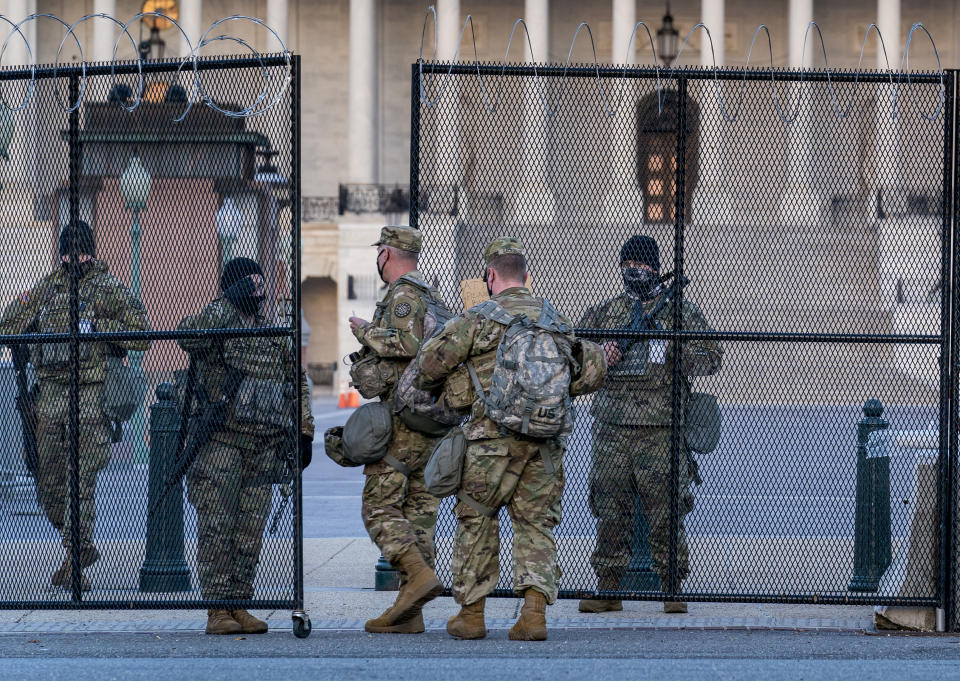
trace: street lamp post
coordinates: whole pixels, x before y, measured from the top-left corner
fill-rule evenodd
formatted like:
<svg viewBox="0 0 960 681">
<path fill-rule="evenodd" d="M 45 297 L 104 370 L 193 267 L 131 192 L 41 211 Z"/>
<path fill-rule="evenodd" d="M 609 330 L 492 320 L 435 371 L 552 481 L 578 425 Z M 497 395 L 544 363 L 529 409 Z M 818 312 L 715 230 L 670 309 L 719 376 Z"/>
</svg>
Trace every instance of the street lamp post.
<svg viewBox="0 0 960 681">
<path fill-rule="evenodd" d="M 242 216 L 233 198 L 227 196 L 215 216 L 216 225 L 221 241 L 222 263 L 224 265 L 234 257 L 234 247 L 242 228 Z"/>
<path fill-rule="evenodd" d="M 140 212 L 145 208 L 152 184 L 152 178 L 142 163 L 140 157 L 135 155 L 131 159 L 127 167 L 120 178 L 120 188 L 127 208 L 132 211 L 133 217 L 131 228 L 131 291 L 136 300 L 141 300 L 141 245 L 142 227 L 139 220 Z M 147 457 L 146 436 L 146 425 L 144 407 L 140 404 L 132 420 L 134 436 L 134 452 L 138 461 L 145 461 Z M 143 351 L 130 351 L 130 361 L 138 370 L 142 370 Z"/>
<path fill-rule="evenodd" d="M 669 1 L 666 4 L 666 12 L 664 16 L 662 25 L 657 32 L 657 45 L 658 55 L 665 65 L 669 67 L 677 56 L 677 48 L 679 35 L 673 24 L 673 18 L 670 12 Z"/>
</svg>

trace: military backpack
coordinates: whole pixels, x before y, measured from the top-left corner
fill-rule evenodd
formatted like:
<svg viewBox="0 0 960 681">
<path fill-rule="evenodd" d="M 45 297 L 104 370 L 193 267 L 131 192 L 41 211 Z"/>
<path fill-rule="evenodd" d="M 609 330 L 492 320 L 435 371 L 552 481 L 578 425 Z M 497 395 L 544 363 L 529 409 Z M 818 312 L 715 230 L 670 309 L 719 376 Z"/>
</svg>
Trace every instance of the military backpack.
<svg viewBox="0 0 960 681">
<path fill-rule="evenodd" d="M 393 409 L 406 426 L 416 431 L 435 437 L 444 435 L 453 427 L 461 423 L 465 415 L 465 410 L 451 407 L 442 396 L 438 398 L 429 392 L 415 388 L 413 384 L 416 373 L 416 360 L 413 360 L 399 377 L 393 399 Z M 454 315 L 446 305 L 435 288 L 420 279 L 405 274 L 401 279 L 416 288 L 422 293 L 426 308 L 423 326 L 423 336 L 421 345 L 437 334 Z"/>
<path fill-rule="evenodd" d="M 496 358 L 489 392 L 484 391 L 472 362 L 466 363 L 477 394 L 484 402 L 487 416 L 504 429 L 533 438 L 548 438 L 568 434 L 573 427 L 573 412 L 570 393 L 572 375 L 571 366 L 575 364 L 571 349 L 573 340 L 570 327 L 560 321 L 558 314 L 548 300 L 543 300 L 540 317 L 535 321 L 523 314 L 513 315 L 492 299 L 472 308 L 472 312 L 506 327 L 496 350 Z"/>
</svg>

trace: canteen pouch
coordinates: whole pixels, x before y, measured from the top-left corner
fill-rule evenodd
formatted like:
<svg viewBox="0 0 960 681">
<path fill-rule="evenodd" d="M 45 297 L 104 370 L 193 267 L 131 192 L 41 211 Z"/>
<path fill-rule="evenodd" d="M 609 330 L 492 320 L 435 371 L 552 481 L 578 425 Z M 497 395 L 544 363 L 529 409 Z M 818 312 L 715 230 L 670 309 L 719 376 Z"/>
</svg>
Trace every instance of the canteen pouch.
<svg viewBox="0 0 960 681">
<path fill-rule="evenodd" d="M 128 421 L 143 402 L 147 388 L 143 370 L 135 366 L 124 364 L 122 357 L 109 355 L 105 358 L 106 366 L 106 377 L 102 399 L 102 411 L 109 420 L 115 423 L 122 423 Z"/>
<path fill-rule="evenodd" d="M 397 380 L 396 369 L 375 354 L 369 354 L 352 363 L 349 370 L 351 383 L 365 399 L 373 399 L 386 393 Z"/>
<path fill-rule="evenodd" d="M 722 418 L 716 398 L 713 394 L 701 393 L 691 393 L 686 412 L 686 420 L 684 432 L 684 439 L 689 449 L 697 453 L 706 454 L 714 451 L 720 438 Z"/>
<path fill-rule="evenodd" d="M 424 476 L 427 489 L 434 497 L 441 498 L 454 495 L 459 491 L 467 445 L 467 441 L 461 428 L 456 427 L 440 440 L 432 453 L 424 471 Z"/>
</svg>

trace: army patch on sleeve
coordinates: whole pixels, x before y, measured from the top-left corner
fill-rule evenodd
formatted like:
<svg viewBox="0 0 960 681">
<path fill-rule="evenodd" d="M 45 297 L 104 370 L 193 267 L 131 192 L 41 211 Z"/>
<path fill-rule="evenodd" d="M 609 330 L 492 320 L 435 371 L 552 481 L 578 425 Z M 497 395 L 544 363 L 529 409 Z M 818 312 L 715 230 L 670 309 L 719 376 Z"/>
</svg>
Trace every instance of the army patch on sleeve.
<svg viewBox="0 0 960 681">
<path fill-rule="evenodd" d="M 406 317 L 411 313 L 412 309 L 411 305 L 407 302 L 401 302 L 394 306 L 393 312 L 394 316 L 400 318 Z"/>
<path fill-rule="evenodd" d="M 29 291 L 23 291 L 19 296 L 20 303 L 24 305 L 28 304 L 30 300 L 30 296 Z"/>
</svg>

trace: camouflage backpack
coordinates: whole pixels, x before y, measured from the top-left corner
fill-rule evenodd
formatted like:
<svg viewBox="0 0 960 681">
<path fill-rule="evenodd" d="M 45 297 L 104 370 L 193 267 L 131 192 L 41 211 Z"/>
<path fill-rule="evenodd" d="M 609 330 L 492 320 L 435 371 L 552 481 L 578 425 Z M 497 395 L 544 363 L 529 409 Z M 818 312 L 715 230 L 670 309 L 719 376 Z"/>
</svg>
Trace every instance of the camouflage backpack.
<svg viewBox="0 0 960 681">
<path fill-rule="evenodd" d="M 461 423 L 465 414 L 464 410 L 451 408 L 442 398 L 437 399 L 427 391 L 416 389 L 413 384 L 416 363 L 414 359 L 407 367 L 398 380 L 393 400 L 393 408 L 405 425 L 414 430 L 435 437 L 445 435 L 452 427 Z M 435 336 L 454 315 L 441 298 L 437 289 L 417 278 L 405 274 L 401 279 L 419 290 L 423 295 L 426 306 L 423 328 L 423 343 Z"/>
<path fill-rule="evenodd" d="M 513 315 L 496 302 L 489 300 L 472 308 L 473 312 L 507 327 L 499 343 L 489 393 L 484 392 L 472 362 L 466 363 L 477 393 L 484 400 L 487 416 L 504 429 L 535 438 L 547 438 L 567 434 L 572 430 L 573 414 L 570 394 L 573 359 L 571 352 L 571 328 L 560 321 L 558 314 L 549 301 L 543 300 L 540 317 L 536 322 L 524 315 Z"/>
</svg>

